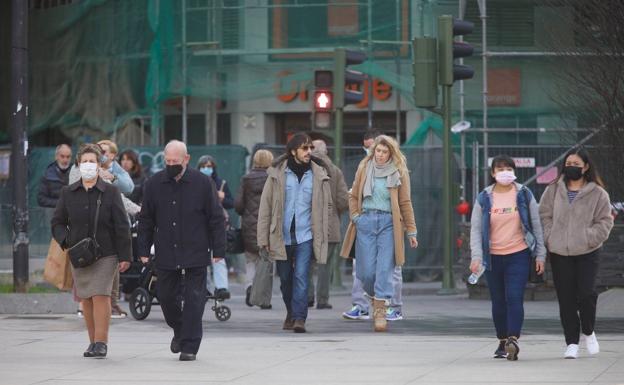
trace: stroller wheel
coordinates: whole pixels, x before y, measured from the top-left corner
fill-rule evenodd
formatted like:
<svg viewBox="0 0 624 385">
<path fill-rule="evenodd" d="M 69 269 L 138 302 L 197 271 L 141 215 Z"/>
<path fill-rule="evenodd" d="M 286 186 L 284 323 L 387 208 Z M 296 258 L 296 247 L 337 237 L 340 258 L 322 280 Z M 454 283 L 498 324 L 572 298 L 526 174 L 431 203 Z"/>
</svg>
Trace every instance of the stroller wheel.
<svg viewBox="0 0 624 385">
<path fill-rule="evenodd" d="M 227 321 L 231 316 L 231 312 L 229 307 L 225 306 L 220 306 L 216 307 L 215 312 L 216 318 L 220 321 Z"/>
<path fill-rule="evenodd" d="M 133 317 L 137 320 L 142 320 L 146 318 L 149 314 L 151 309 L 152 303 L 152 298 L 148 291 L 145 288 L 139 287 L 132 292 L 129 303 L 129 310 Z"/>
</svg>

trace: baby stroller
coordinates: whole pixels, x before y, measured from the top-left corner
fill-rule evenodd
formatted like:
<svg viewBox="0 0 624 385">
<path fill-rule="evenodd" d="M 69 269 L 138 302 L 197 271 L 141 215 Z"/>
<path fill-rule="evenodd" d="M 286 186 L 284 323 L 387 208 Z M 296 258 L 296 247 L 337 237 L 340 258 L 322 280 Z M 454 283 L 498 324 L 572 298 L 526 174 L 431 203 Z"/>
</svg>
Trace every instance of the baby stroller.
<svg viewBox="0 0 624 385">
<path fill-rule="evenodd" d="M 138 285 L 132 291 L 129 302 L 129 311 L 136 320 L 143 320 L 149 315 L 152 305 L 158 305 L 156 288 L 157 276 L 155 272 L 153 262 L 154 258 L 147 264 L 142 267 L 138 280 Z M 211 293 L 207 291 L 206 301 L 214 301 L 211 310 L 215 312 L 216 318 L 220 321 L 227 321 L 231 316 L 231 311 L 229 307 L 223 304 L 225 298 L 217 298 Z M 183 304 L 182 297 L 179 301 Z"/>
</svg>

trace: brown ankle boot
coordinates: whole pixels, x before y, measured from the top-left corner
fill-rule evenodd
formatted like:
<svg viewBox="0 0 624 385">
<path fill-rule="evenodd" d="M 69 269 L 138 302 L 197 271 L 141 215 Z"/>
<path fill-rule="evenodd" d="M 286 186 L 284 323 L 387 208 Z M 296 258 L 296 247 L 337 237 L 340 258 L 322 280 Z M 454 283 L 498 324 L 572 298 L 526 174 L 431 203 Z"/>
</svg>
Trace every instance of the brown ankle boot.
<svg viewBox="0 0 624 385">
<path fill-rule="evenodd" d="M 291 317 L 291 315 L 292 314 L 288 313 L 285 320 L 284 321 L 283 326 L 283 330 L 293 330 L 294 326 L 294 321 Z"/>
<path fill-rule="evenodd" d="M 293 328 L 295 333 L 304 333 L 306 332 L 305 325 L 305 321 L 303 320 L 295 320 L 294 323 Z"/>
<path fill-rule="evenodd" d="M 382 300 L 374 299 L 373 304 L 374 332 L 383 332 L 387 331 L 387 325 L 386 314 L 387 308 L 386 301 Z"/>
</svg>

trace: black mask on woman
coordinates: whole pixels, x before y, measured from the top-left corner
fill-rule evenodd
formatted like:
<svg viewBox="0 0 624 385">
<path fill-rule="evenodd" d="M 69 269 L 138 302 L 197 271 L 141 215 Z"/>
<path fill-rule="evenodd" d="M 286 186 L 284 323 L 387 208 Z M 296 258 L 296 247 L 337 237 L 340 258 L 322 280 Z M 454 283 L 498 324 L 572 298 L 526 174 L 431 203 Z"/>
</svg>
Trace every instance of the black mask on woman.
<svg viewBox="0 0 624 385">
<path fill-rule="evenodd" d="M 563 173 L 566 179 L 575 181 L 581 179 L 583 176 L 582 167 L 572 166 L 565 166 L 563 170 Z"/>
<path fill-rule="evenodd" d="M 179 175 L 183 170 L 183 166 L 179 164 L 175 165 L 166 165 L 166 171 L 168 178 L 172 178 L 172 179 Z"/>
</svg>

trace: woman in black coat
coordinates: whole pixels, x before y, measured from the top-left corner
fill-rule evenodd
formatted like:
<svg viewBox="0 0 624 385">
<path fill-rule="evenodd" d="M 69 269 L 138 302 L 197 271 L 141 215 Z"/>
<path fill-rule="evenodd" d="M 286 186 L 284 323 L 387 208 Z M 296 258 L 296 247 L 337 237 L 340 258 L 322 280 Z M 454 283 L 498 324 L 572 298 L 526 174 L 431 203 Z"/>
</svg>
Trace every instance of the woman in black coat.
<svg viewBox="0 0 624 385">
<path fill-rule="evenodd" d="M 254 154 L 252 168 L 248 173 L 242 177 L 239 190 L 234 201 L 234 207 L 236 211 L 241 217 L 241 225 L 246 261 L 246 302 L 248 306 L 252 306 L 251 297 L 252 286 L 259 282 L 254 282 L 256 267 L 260 261 L 257 237 L 257 225 L 260 200 L 264 185 L 268 177 L 267 170 L 270 167 L 273 160 L 273 156 L 271 152 L 267 150 L 261 149 Z M 260 295 L 261 301 L 257 305 L 264 309 L 271 308 L 271 290 L 272 284 L 261 284 L 260 287 L 266 288 Z M 272 275 L 265 277 L 259 277 L 255 279 L 272 280 Z"/>
<path fill-rule="evenodd" d="M 77 296 L 81 299 L 84 317 L 88 332 L 90 343 L 83 356 L 101 358 L 107 355 L 108 331 L 111 314 L 111 293 L 113 282 L 117 269 L 122 273 L 129 268 L 131 255 L 131 240 L 128 221 L 119 190 L 114 186 L 103 181 L 98 176 L 102 154 L 98 146 L 91 144 L 85 144 L 80 149 L 77 156 L 81 176 L 80 180 L 62 189 L 51 223 L 53 238 L 66 250 L 86 238 L 95 236 L 99 249 L 95 251 L 98 258 L 95 263 L 85 267 L 71 267 Z M 96 228 L 95 218 L 98 205 L 100 206 Z"/>
</svg>

